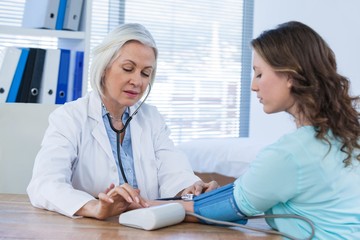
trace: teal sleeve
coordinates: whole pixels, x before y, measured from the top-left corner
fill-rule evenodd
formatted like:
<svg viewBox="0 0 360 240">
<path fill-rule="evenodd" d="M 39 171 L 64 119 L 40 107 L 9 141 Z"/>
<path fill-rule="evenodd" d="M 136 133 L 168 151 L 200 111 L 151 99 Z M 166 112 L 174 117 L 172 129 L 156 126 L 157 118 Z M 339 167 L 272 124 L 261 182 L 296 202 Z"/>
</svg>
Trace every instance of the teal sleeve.
<svg viewBox="0 0 360 240">
<path fill-rule="evenodd" d="M 277 148 L 275 144 L 262 150 L 246 172 L 239 178 L 235 182 L 234 195 L 236 203 L 242 212 L 246 215 L 254 215 L 264 212 L 280 202 L 284 202 L 293 197 L 297 190 L 298 167 L 293 155 L 289 151 L 285 151 L 281 148 Z"/>
</svg>

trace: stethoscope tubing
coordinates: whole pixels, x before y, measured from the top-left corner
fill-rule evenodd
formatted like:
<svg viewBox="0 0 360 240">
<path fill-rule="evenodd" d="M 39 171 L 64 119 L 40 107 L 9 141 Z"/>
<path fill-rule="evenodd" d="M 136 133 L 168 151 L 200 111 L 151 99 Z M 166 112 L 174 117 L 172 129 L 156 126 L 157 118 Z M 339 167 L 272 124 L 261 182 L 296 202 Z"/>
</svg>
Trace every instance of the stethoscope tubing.
<svg viewBox="0 0 360 240">
<path fill-rule="evenodd" d="M 114 127 L 111 120 L 110 114 L 108 111 L 106 114 L 110 124 L 111 129 L 116 133 L 117 149 L 117 156 L 121 174 L 125 183 L 128 183 L 125 172 L 123 166 L 121 158 L 120 149 L 120 134 L 124 132 L 130 123 L 134 115 L 135 116 L 137 114 L 140 108 L 148 97 L 150 93 L 151 89 L 151 85 L 149 82 L 149 89 L 144 99 L 136 109 L 127 120 L 124 125 L 124 127 L 119 130 Z"/>
</svg>

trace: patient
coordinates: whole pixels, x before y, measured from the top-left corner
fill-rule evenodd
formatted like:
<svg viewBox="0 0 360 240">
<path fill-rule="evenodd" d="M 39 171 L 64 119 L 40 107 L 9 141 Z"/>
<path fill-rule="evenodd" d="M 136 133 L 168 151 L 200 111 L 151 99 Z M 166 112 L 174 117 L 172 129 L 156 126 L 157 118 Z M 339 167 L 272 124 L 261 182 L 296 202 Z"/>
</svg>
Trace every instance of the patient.
<svg viewBox="0 0 360 240">
<path fill-rule="evenodd" d="M 334 54 L 322 37 L 311 28 L 299 22 L 286 22 L 271 30 L 266 31 L 251 42 L 254 52 L 253 63 L 254 75 L 251 88 L 256 93 L 264 111 L 269 114 L 285 111 L 293 117 L 297 130 L 282 137 L 276 142 L 260 151 L 248 170 L 231 185 L 214 190 L 215 197 L 207 197 L 206 202 L 197 197 L 194 202 L 182 202 L 187 211 L 194 212 L 203 216 L 220 220 L 245 222 L 242 217 L 260 214 L 293 214 L 308 218 L 315 224 L 315 239 L 360 239 L 360 153 L 359 138 L 360 134 L 359 113 L 356 109 L 360 96 L 349 96 L 350 83 L 346 78 L 338 73 Z M 307 223 L 294 219 L 270 219 L 266 222 L 273 228 L 299 238 L 309 237 L 311 230 Z"/>
</svg>

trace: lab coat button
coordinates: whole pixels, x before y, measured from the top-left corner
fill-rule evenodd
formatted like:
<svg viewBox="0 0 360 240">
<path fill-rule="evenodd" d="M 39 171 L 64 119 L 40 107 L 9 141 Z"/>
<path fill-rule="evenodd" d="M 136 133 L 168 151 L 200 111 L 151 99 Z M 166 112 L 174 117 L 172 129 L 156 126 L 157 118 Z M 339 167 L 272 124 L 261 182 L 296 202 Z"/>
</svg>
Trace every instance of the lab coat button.
<svg viewBox="0 0 360 240">
<path fill-rule="evenodd" d="M 112 166 L 112 171 L 115 172 L 117 171 L 115 170 L 117 170 L 115 166 L 113 168 Z"/>
</svg>

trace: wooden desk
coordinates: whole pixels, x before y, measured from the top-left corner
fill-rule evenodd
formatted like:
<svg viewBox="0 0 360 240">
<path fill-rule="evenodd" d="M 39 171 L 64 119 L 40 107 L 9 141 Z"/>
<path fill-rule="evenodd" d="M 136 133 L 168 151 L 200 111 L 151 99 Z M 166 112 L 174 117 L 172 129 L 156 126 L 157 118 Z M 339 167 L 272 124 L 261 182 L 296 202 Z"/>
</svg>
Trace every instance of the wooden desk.
<svg viewBox="0 0 360 240">
<path fill-rule="evenodd" d="M 88 218 L 84 218 L 72 219 L 53 212 L 48 211 L 35 208 L 30 204 L 27 195 L 9 194 L 0 194 L 0 239 L 88 239 L 120 239 L 125 240 L 129 239 L 172 240 L 192 240 L 215 239 L 219 240 L 242 239 L 246 239 L 250 240 L 255 239 L 282 239 L 278 236 L 265 234 L 242 229 L 221 227 L 192 223 L 184 223 L 152 231 L 147 231 L 123 226 L 118 223 L 118 216 L 104 221 Z M 252 220 L 247 224 L 256 227 L 268 228 L 264 221 Z"/>
</svg>

